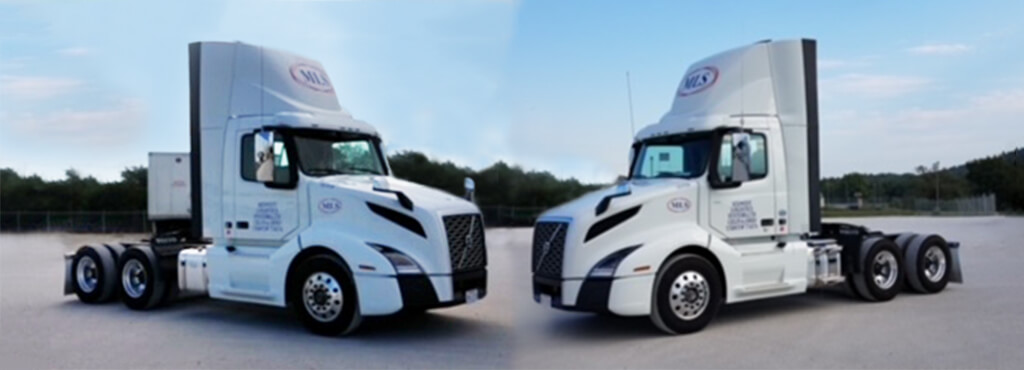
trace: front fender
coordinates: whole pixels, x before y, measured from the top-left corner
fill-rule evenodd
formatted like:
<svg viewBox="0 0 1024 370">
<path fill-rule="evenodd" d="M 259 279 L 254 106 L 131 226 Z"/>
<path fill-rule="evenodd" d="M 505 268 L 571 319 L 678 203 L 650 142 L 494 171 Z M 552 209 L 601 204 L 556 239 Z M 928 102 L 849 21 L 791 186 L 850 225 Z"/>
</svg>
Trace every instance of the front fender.
<svg viewBox="0 0 1024 370">
<path fill-rule="evenodd" d="M 639 248 L 628 255 L 618 266 L 615 272 L 615 277 L 630 277 L 656 274 L 664 261 L 676 251 L 683 247 L 690 246 L 708 247 L 710 234 L 695 225 L 684 225 L 674 224 L 648 230 L 647 234 L 651 237 Z"/>
</svg>

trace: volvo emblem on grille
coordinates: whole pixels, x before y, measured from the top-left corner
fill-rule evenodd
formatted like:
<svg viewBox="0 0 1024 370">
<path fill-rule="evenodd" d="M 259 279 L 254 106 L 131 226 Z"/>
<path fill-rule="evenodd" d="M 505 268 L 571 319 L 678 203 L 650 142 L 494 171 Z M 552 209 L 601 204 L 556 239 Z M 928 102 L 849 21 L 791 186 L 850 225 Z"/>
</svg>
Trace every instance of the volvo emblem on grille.
<svg viewBox="0 0 1024 370">
<path fill-rule="evenodd" d="M 471 247 L 473 247 L 473 233 L 475 229 L 475 224 L 476 218 L 472 216 L 470 225 L 466 234 L 464 238 L 464 245 L 461 256 L 459 264 L 460 267 L 465 267 L 465 262 L 466 254 Z"/>
<path fill-rule="evenodd" d="M 559 232 L 563 225 L 564 224 L 558 224 L 558 225 L 549 238 L 541 245 L 543 246 L 541 255 L 537 262 L 537 269 L 542 264 L 550 250 L 551 244 L 557 236 Z"/>
</svg>

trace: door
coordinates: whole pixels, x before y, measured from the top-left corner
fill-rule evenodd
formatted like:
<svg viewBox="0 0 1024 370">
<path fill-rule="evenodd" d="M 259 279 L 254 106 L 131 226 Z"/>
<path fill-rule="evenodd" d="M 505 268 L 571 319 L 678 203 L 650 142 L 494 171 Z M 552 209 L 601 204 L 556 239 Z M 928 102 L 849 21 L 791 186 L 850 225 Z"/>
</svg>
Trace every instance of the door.
<svg viewBox="0 0 1024 370">
<path fill-rule="evenodd" d="M 721 138 L 715 162 L 709 176 L 715 177 L 708 180 L 713 184 L 710 194 L 710 214 L 712 229 L 726 242 L 740 253 L 744 280 L 738 285 L 753 292 L 761 288 L 771 288 L 773 284 L 779 284 L 784 280 L 785 268 L 784 249 L 775 241 L 776 225 L 775 182 L 769 167 L 769 152 L 767 146 L 771 132 L 766 130 L 750 130 L 725 133 Z"/>
<path fill-rule="evenodd" d="M 226 172 L 225 177 L 232 177 L 233 193 L 225 195 L 225 226 L 231 225 L 226 249 L 224 266 L 228 272 L 230 292 L 251 299 L 272 299 L 268 273 L 271 255 L 297 233 L 299 220 L 298 210 L 297 169 L 289 157 L 285 138 L 279 133 L 245 130 L 235 133 L 237 149 L 233 166 L 224 166 L 235 170 Z M 258 153 L 256 149 L 261 139 L 268 139 L 266 152 Z"/>
</svg>

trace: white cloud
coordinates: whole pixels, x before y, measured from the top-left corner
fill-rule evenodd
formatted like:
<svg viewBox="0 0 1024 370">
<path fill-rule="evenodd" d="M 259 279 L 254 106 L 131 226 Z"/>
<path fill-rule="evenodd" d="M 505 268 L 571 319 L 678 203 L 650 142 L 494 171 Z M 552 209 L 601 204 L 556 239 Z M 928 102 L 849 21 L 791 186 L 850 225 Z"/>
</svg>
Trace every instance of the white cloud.
<svg viewBox="0 0 1024 370">
<path fill-rule="evenodd" d="M 144 122 L 146 109 L 140 100 L 126 99 L 109 108 L 93 110 L 68 110 L 45 113 L 9 113 L 0 125 L 5 131 L 9 130 L 25 137 L 43 142 L 90 146 L 87 148 L 68 148 L 73 150 L 82 149 L 98 149 L 92 145 L 124 145 L 130 140 L 135 140 Z"/>
<path fill-rule="evenodd" d="M 78 46 L 80 47 L 73 47 L 61 49 L 56 51 L 60 55 L 73 57 L 82 56 L 88 55 L 92 53 L 92 49 Z"/>
<path fill-rule="evenodd" d="M 877 98 L 889 98 L 899 96 L 918 91 L 932 83 L 929 79 L 913 76 L 854 74 L 846 74 L 836 77 L 820 80 L 822 95 L 829 96 L 842 95 L 847 96 L 852 95 L 860 97 Z"/>
<path fill-rule="evenodd" d="M 1020 117 L 1024 116 L 1024 88 L 991 91 L 972 98 L 964 99 L 962 104 L 933 108 L 912 107 L 891 111 L 852 109 L 823 111 L 822 124 L 822 168 L 825 176 L 835 176 L 854 171 L 867 172 L 910 172 L 918 165 L 941 161 L 943 165 L 954 166 L 970 160 L 998 153 L 1024 144 L 1024 126 L 1020 125 Z"/>
<path fill-rule="evenodd" d="M 964 53 L 972 49 L 971 47 L 964 44 L 955 43 L 951 44 L 927 44 L 921 45 L 907 49 L 907 51 L 913 54 L 924 55 L 956 55 Z"/>
<path fill-rule="evenodd" d="M 3 99 L 34 100 L 46 99 L 72 92 L 79 88 L 84 84 L 81 80 L 66 78 L 38 76 L 22 76 L 0 75 L 0 95 Z"/>
</svg>

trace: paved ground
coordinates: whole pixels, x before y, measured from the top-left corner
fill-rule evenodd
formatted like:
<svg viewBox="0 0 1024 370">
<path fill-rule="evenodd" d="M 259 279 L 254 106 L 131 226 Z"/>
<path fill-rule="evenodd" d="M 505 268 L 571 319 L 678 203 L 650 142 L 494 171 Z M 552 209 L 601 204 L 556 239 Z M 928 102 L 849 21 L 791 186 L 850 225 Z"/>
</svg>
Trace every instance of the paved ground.
<svg viewBox="0 0 1024 370">
<path fill-rule="evenodd" d="M 60 254 L 87 241 L 119 240 L 119 235 L 0 235 L 0 368 L 364 368 L 369 367 L 474 368 L 1019 368 L 1024 360 L 1024 280 L 1017 278 L 1024 259 L 1024 218 L 986 218 L 881 218 L 852 220 L 888 231 L 936 232 L 961 242 L 966 284 L 952 286 L 940 295 L 902 294 L 893 301 L 879 304 L 860 303 L 838 292 L 824 292 L 727 306 L 707 329 L 695 335 L 672 337 L 662 335 L 645 319 L 627 319 L 557 311 L 532 304 L 528 274 L 530 230 L 526 229 L 498 229 L 487 232 L 491 265 L 490 296 L 477 304 L 434 311 L 424 316 L 378 320 L 365 324 L 356 337 L 326 338 L 309 335 L 288 311 L 208 300 L 187 301 L 153 312 L 132 312 L 119 304 L 85 305 L 61 294 L 63 269 Z"/>
</svg>

